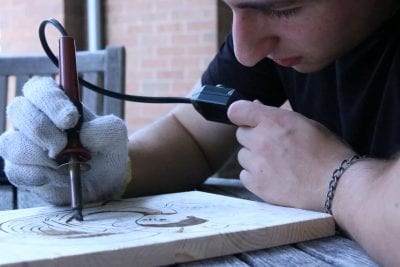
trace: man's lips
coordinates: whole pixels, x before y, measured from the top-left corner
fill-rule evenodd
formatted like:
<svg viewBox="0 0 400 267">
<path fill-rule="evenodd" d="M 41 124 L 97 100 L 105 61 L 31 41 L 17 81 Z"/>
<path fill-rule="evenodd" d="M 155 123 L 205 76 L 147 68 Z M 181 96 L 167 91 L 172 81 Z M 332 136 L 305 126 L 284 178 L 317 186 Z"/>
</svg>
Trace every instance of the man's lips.
<svg viewBox="0 0 400 267">
<path fill-rule="evenodd" d="M 299 64 L 302 59 L 302 57 L 298 56 L 300 57 L 294 57 L 278 59 L 272 59 L 273 61 L 282 66 L 287 67 L 291 67 L 296 65 Z"/>
</svg>

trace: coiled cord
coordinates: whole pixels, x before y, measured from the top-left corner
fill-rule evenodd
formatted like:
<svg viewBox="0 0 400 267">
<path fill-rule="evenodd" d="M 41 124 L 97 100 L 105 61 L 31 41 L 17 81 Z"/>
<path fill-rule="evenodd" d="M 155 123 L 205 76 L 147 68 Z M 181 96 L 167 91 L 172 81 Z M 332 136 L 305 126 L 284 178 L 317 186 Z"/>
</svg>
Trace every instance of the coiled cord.
<svg viewBox="0 0 400 267">
<path fill-rule="evenodd" d="M 97 93 L 108 96 L 114 98 L 122 100 L 134 102 L 149 103 L 192 103 L 192 100 L 190 98 L 180 97 L 154 97 L 133 95 L 123 94 L 108 90 L 91 83 L 79 77 L 78 79 L 80 84 Z M 47 42 L 45 34 L 45 27 L 49 24 L 53 25 L 63 36 L 69 36 L 65 29 L 60 22 L 53 18 L 44 20 L 40 25 L 39 30 L 39 38 L 42 46 L 46 54 L 52 63 L 58 68 L 59 66 L 58 59 L 51 50 Z"/>
</svg>

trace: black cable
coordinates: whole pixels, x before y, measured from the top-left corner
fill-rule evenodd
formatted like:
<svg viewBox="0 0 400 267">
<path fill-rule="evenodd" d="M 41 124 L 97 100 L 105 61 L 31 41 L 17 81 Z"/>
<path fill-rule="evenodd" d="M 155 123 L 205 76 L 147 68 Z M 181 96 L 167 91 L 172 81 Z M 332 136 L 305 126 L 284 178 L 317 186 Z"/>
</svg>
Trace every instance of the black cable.
<svg viewBox="0 0 400 267">
<path fill-rule="evenodd" d="M 79 77 L 78 79 L 80 84 L 97 93 L 99 93 L 110 97 L 128 101 L 136 102 L 149 103 L 192 103 L 192 100 L 190 98 L 180 97 L 154 97 L 144 96 L 130 95 L 118 93 L 113 91 L 107 90 L 91 83 Z M 45 20 L 40 24 L 39 31 L 39 38 L 42 46 L 46 54 L 53 64 L 58 68 L 59 66 L 58 60 L 48 45 L 45 34 L 45 28 L 47 24 L 51 24 L 64 36 L 68 36 L 68 34 L 63 26 L 56 19 L 52 18 L 51 19 Z"/>
</svg>

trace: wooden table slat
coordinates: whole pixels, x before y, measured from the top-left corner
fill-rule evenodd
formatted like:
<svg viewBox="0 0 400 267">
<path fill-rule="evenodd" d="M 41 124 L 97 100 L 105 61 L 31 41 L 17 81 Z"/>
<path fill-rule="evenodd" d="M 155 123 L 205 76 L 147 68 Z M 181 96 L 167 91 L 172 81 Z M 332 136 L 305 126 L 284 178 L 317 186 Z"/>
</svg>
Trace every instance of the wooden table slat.
<svg viewBox="0 0 400 267">
<path fill-rule="evenodd" d="M 233 267 L 247 267 L 251 266 L 242 261 L 238 258 L 234 256 L 223 256 L 221 257 L 213 258 L 204 260 L 186 263 L 178 264 L 173 266 L 186 267 L 228 267 L 226 266 Z"/>
<path fill-rule="evenodd" d="M 378 266 L 355 241 L 342 237 L 338 236 L 334 236 L 305 242 L 301 242 L 294 245 L 297 248 L 311 255 L 324 261 L 332 264 L 336 266 Z"/>
<path fill-rule="evenodd" d="M 252 266 L 317 266 L 322 267 L 331 265 L 308 254 L 292 246 L 287 245 L 283 246 L 246 253 L 241 253 L 238 257 L 249 265 Z"/>
</svg>

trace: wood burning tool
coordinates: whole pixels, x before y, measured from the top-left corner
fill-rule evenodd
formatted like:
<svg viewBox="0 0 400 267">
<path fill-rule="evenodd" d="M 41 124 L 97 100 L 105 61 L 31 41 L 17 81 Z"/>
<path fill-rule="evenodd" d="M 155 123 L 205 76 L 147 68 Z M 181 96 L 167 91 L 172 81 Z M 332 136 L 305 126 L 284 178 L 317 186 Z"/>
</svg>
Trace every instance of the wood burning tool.
<svg viewBox="0 0 400 267">
<path fill-rule="evenodd" d="M 89 151 L 83 147 L 80 141 L 79 134 L 82 122 L 83 122 L 83 111 L 82 104 L 80 101 L 80 95 L 76 63 L 75 42 L 73 38 L 69 36 L 62 36 L 59 40 L 59 64 L 60 86 L 79 111 L 80 115 L 80 119 L 75 127 L 67 130 L 68 144 L 60 153 L 57 157 L 56 160 L 60 165 L 68 167 L 70 179 L 71 193 L 71 205 L 73 212 L 73 218 L 79 221 L 83 221 L 82 208 L 83 210 L 82 198 L 81 171 L 86 170 L 90 167 L 86 162 L 91 158 Z"/>
<path fill-rule="evenodd" d="M 80 101 L 79 87 L 79 83 L 89 89 L 106 96 L 128 101 L 147 103 L 181 103 L 192 104 L 201 115 L 208 120 L 224 123 L 231 123 L 226 115 L 229 105 L 235 101 L 244 98 L 234 89 L 221 86 L 205 85 L 190 98 L 184 97 L 154 97 L 122 94 L 107 90 L 82 79 L 77 74 L 75 43 L 74 39 L 69 35 L 61 24 L 55 19 L 49 19 L 44 21 L 40 24 L 39 31 L 39 38 L 43 48 L 50 60 L 54 65 L 59 67 L 60 81 L 60 85 L 67 95 L 77 108 L 81 115 L 80 120 L 74 128 L 67 130 L 68 139 L 68 143 L 65 149 L 57 156 L 56 161 L 63 166 L 68 166 L 71 188 L 71 204 L 74 214 L 71 219 L 83 220 L 82 209 L 82 198 L 81 171 L 90 167 L 86 163 L 91 157 L 89 151 L 82 146 L 79 137 L 80 128 L 83 121 L 82 105 Z M 45 28 L 48 23 L 57 28 L 62 35 L 59 40 L 59 59 L 53 54 L 47 42 L 45 32 Z"/>
</svg>

